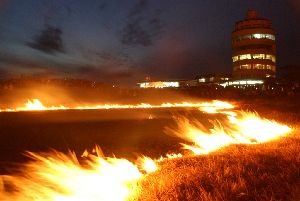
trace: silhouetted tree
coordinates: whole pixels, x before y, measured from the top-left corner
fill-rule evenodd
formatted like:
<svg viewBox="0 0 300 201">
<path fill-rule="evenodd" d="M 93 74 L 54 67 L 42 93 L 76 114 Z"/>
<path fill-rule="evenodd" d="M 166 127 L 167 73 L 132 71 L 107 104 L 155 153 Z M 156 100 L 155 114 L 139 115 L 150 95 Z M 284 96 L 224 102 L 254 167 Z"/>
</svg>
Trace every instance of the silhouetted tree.
<svg viewBox="0 0 300 201">
<path fill-rule="evenodd" d="M 34 37 L 34 41 L 31 43 L 29 43 L 29 46 L 35 49 L 42 51 L 46 53 L 63 52 L 63 48 L 62 35 L 62 30 L 59 28 L 53 26 L 47 25 L 46 25 L 45 29 L 41 31 L 42 32 L 38 35 Z"/>
</svg>

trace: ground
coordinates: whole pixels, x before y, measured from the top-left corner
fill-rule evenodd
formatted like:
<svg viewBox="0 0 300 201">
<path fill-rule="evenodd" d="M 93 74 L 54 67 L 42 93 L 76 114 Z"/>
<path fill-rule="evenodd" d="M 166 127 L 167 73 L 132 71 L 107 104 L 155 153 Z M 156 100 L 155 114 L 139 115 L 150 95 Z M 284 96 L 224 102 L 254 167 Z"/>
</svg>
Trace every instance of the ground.
<svg viewBox="0 0 300 201">
<path fill-rule="evenodd" d="M 207 155 L 173 160 L 161 164 L 159 171 L 149 175 L 139 182 L 139 191 L 142 192 L 138 200 L 204 200 L 208 201 L 215 200 L 281 200 L 299 200 L 300 162 L 300 138 L 297 130 L 294 134 L 286 138 L 260 145 L 233 145 Z"/>
<path fill-rule="evenodd" d="M 248 101 L 238 102 L 242 110 L 256 110 L 263 116 L 287 124 L 293 128 L 293 132 L 286 137 L 263 144 L 251 145 L 232 145 L 221 149 L 207 155 L 197 156 L 190 156 L 179 159 L 164 161 L 159 164 L 159 170 L 144 177 L 137 183 L 137 187 L 133 189 L 134 194 L 130 199 L 135 200 L 231 200 L 300 200 L 300 130 L 299 124 L 300 116 L 297 101 L 292 102 L 284 100 L 280 102 L 274 102 L 254 100 L 252 102 Z M 22 154 L 25 150 L 34 151 L 46 151 L 52 148 L 65 152 L 69 148 L 80 154 L 86 148 L 90 148 L 96 144 L 100 145 L 105 153 L 109 155 L 114 154 L 118 157 L 127 157 L 132 160 L 138 155 L 142 154 L 154 157 L 158 157 L 169 152 L 181 152 L 179 143 L 183 140 L 164 134 L 164 128 L 174 123 L 171 117 L 174 113 L 183 113 L 187 111 L 175 111 L 171 109 L 165 110 L 157 109 L 153 110 L 138 110 L 130 111 L 124 110 L 102 111 L 77 111 L 18 113 L 0 113 L 0 157 L 1 173 L 12 173 L 17 163 L 27 160 Z M 214 116 L 201 116 L 197 118 L 213 118 Z M 193 115 L 195 111 L 189 109 L 188 114 Z"/>
</svg>

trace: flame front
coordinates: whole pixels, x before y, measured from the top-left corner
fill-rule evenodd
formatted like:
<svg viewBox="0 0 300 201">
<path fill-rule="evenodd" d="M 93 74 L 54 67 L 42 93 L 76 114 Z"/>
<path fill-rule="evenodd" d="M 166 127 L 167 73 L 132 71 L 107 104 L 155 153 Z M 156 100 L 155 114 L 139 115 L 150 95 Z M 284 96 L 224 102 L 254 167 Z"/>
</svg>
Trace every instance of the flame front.
<svg viewBox="0 0 300 201">
<path fill-rule="evenodd" d="M 66 155 L 58 152 L 54 152 L 46 155 L 38 155 L 33 153 L 29 153 L 30 157 L 35 160 L 28 164 L 22 169 L 21 176 L 3 176 L 4 182 L 13 187 L 13 191 L 0 192 L 0 200 L 9 201 L 90 201 L 119 201 L 126 200 L 129 196 L 137 179 L 141 178 L 143 174 L 138 170 L 137 166 L 125 159 L 109 158 L 104 158 L 97 156 L 93 156 L 89 155 L 85 165 L 80 165 L 74 153 Z"/>
<path fill-rule="evenodd" d="M 111 158 L 105 158 L 100 150 L 97 146 L 94 151 L 97 155 L 92 155 L 86 151 L 82 154 L 83 161 L 79 161 L 74 153 L 65 154 L 58 152 L 54 152 L 46 154 L 40 154 L 28 153 L 33 160 L 22 168 L 20 174 L 16 175 L 0 177 L 0 200 L 7 201 L 104 201 L 121 201 L 130 198 L 131 194 L 135 193 L 135 184 L 144 175 L 158 170 L 158 163 L 165 160 L 170 160 L 183 157 L 183 154 L 169 154 L 156 160 L 146 157 L 141 157 L 136 164 L 125 159 Z M 291 130 L 288 126 L 282 125 L 276 122 L 262 118 L 258 114 L 249 112 L 239 112 L 235 110 L 233 105 L 229 103 L 220 101 L 204 102 L 195 104 L 191 103 L 167 103 L 159 105 L 140 104 L 138 105 L 104 105 L 92 107 L 88 107 L 82 106 L 74 108 L 69 108 L 64 106 L 54 107 L 46 107 L 38 99 L 28 101 L 25 106 L 15 109 L 7 109 L 2 111 L 55 110 L 66 109 L 108 109 L 127 108 L 131 109 L 138 108 L 159 108 L 182 107 L 197 107 L 201 112 L 210 113 L 219 113 L 225 115 L 226 120 L 222 121 L 212 121 L 212 128 L 208 129 L 196 119 L 192 120 L 185 117 L 178 118 L 176 122 L 179 127 L 170 131 L 186 141 L 190 142 L 190 144 L 182 144 L 184 148 L 190 150 L 195 154 L 207 154 L 220 148 L 232 144 L 239 144 L 243 143 L 247 144 L 262 143 L 287 135 Z"/>
<path fill-rule="evenodd" d="M 63 106 L 55 106 L 47 107 L 38 99 L 34 99 L 30 100 L 30 98 L 24 105 L 23 107 L 19 107 L 15 109 L 10 109 L 7 111 L 35 111 L 52 110 L 65 110 L 70 108 Z"/>
<path fill-rule="evenodd" d="M 141 158 L 140 158 L 142 169 L 143 170 L 147 173 L 155 172 L 158 168 L 157 165 L 154 160 L 148 157 L 143 156 L 145 157 Z"/>
<path fill-rule="evenodd" d="M 231 144 L 249 144 L 262 143 L 270 141 L 286 135 L 292 130 L 287 125 L 282 125 L 274 121 L 268 120 L 260 117 L 258 114 L 249 112 L 241 112 L 237 113 L 232 111 L 226 112 L 220 111 L 218 112 L 226 115 L 228 120 L 222 123 L 219 121 L 212 121 L 212 129 L 207 129 L 202 123 L 197 120 L 190 120 L 184 117 L 177 119 L 178 129 L 174 130 L 170 130 L 176 135 L 181 138 L 192 143 L 194 145 L 182 144 L 184 149 L 190 150 L 196 154 L 206 154 Z"/>
<path fill-rule="evenodd" d="M 230 109 L 234 107 L 234 106 L 226 102 L 219 101 L 215 100 L 210 102 L 203 102 L 193 103 L 189 102 L 175 103 L 163 103 L 159 105 L 154 105 L 146 103 L 142 103 L 133 105 L 123 104 L 112 104 L 90 105 L 82 105 L 70 107 L 62 105 L 56 106 L 46 106 L 38 99 L 29 99 L 24 105 L 19 107 L 13 108 L 0 109 L 0 112 L 7 112 L 30 111 L 38 111 L 61 110 L 78 110 L 101 109 L 140 109 L 163 108 L 201 108 L 201 110 L 205 112 L 212 113 L 224 109 Z"/>
<path fill-rule="evenodd" d="M 32 100 L 28 100 L 27 104 L 26 102 L 25 104 L 25 108 L 29 110 L 43 110 L 47 109 L 38 99 L 34 99 Z"/>
</svg>

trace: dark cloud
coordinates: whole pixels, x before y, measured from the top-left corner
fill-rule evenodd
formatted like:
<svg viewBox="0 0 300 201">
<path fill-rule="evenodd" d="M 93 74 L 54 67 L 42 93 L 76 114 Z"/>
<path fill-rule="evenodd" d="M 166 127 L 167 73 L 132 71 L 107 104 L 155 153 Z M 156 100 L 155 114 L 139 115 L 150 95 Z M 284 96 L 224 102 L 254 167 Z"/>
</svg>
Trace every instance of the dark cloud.
<svg viewBox="0 0 300 201">
<path fill-rule="evenodd" d="M 145 9 L 147 8 L 148 2 L 147 0 L 138 0 L 137 2 L 130 11 L 128 17 L 134 17 L 142 14 Z"/>
<path fill-rule="evenodd" d="M 48 25 L 46 25 L 44 29 L 38 35 L 33 38 L 33 42 L 29 42 L 28 45 L 30 47 L 43 52 L 45 53 L 52 54 L 56 52 L 62 52 L 64 51 L 62 37 L 62 29 L 60 29 L 60 28 Z"/>
<path fill-rule="evenodd" d="M 101 2 L 99 6 L 99 10 L 102 11 L 106 9 L 108 5 L 107 2 Z"/>
<path fill-rule="evenodd" d="M 138 20 L 132 21 L 126 25 L 125 29 L 123 31 L 125 32 L 122 34 L 122 38 L 121 40 L 122 44 L 129 45 L 135 45 L 148 46 L 152 44 L 151 36 L 149 34 L 141 25 L 141 19 L 136 19 Z"/>
<path fill-rule="evenodd" d="M 134 46 L 139 45 L 144 47 L 149 46 L 153 44 L 153 40 L 162 32 L 163 28 L 163 24 L 160 17 L 161 11 L 157 10 L 153 13 L 149 14 L 148 5 L 148 0 L 139 0 L 133 7 L 129 12 L 127 18 L 127 22 L 121 31 L 121 43 L 125 45 Z"/>
</svg>

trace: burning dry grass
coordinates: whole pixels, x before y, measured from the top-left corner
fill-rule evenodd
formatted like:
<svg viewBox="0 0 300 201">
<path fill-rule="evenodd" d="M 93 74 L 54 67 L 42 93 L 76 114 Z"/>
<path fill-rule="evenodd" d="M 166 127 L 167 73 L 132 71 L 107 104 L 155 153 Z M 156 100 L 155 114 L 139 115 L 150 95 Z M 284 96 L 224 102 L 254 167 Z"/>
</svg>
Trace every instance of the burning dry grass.
<svg viewBox="0 0 300 201">
<path fill-rule="evenodd" d="M 165 162 L 160 166 L 159 171 L 150 174 L 139 182 L 139 195 L 131 200 L 202 200 L 206 201 L 219 200 L 233 201 L 238 200 L 292 200 L 299 201 L 300 197 L 299 191 L 300 187 L 300 138 L 299 129 L 291 136 L 275 141 L 264 144 L 250 145 L 232 145 L 223 149 L 208 155 L 171 160 Z"/>
<path fill-rule="evenodd" d="M 11 192 L 6 191 L 4 197 L 6 201 L 15 200 L 43 200 L 47 201 L 58 200 L 115 200 L 215 200 L 298 200 L 299 192 L 298 186 L 300 177 L 300 140 L 299 129 L 289 136 L 283 137 L 290 131 L 288 127 L 269 120 L 264 119 L 252 113 L 243 113 L 239 114 L 233 111 L 229 111 L 233 106 L 228 107 L 223 106 L 204 107 L 199 110 L 211 113 L 221 113 L 229 119 L 224 124 L 232 128 L 228 129 L 220 124 L 213 124 L 213 128 L 207 130 L 189 123 L 189 121 L 178 122 L 179 132 L 184 136 L 176 135 L 184 140 L 194 144 L 188 148 L 196 154 L 205 154 L 197 157 L 187 157 L 158 160 L 158 167 L 151 158 L 142 158 L 143 169 L 125 159 L 114 159 L 99 157 L 93 157 L 88 160 L 88 169 L 80 164 L 74 154 L 68 155 L 57 153 L 42 155 L 30 154 L 35 161 L 24 166 L 25 170 L 21 171 L 21 176 L 8 176 L 7 181 L 13 183 L 15 191 Z M 226 136 L 227 141 L 220 144 L 215 140 L 220 140 L 220 136 Z M 204 145 L 207 140 L 209 147 Z M 261 136 L 268 137 L 261 140 Z M 194 149 L 201 149 L 199 153 Z M 280 138 L 275 141 L 269 141 Z"/>
</svg>

